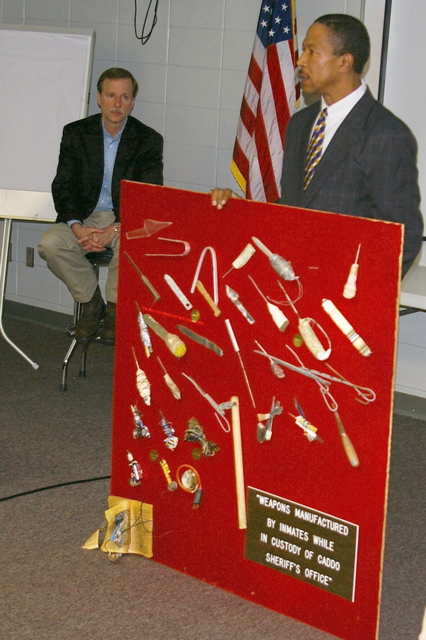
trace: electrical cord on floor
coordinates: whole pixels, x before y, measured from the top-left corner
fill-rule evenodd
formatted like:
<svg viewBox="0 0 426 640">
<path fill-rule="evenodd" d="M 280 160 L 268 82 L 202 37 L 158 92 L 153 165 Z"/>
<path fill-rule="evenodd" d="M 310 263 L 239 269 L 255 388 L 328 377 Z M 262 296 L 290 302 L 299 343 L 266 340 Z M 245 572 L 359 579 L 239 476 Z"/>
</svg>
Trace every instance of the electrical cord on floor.
<svg viewBox="0 0 426 640">
<path fill-rule="evenodd" d="M 112 477 L 110 476 L 100 476 L 102 477 L 97 477 L 60 483 L 39 488 L 0 498 L 0 502 L 3 502 L 17 498 L 26 496 L 54 489 L 81 484 L 109 479 Z"/>
</svg>

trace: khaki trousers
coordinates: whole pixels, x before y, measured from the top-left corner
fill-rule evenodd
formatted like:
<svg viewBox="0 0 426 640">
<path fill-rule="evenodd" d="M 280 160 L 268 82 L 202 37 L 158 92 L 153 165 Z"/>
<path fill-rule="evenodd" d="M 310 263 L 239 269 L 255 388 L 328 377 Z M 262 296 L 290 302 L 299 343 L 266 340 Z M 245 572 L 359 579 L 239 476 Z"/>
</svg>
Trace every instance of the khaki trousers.
<svg viewBox="0 0 426 640">
<path fill-rule="evenodd" d="M 84 303 L 91 300 L 98 284 L 97 278 L 93 267 L 85 257 L 85 253 L 81 248 L 75 235 L 67 223 L 62 222 L 54 224 L 43 233 L 38 246 L 39 256 L 46 261 L 48 267 L 67 287 L 73 297 L 77 302 Z M 108 267 L 108 273 L 106 285 L 106 300 L 115 303 L 117 298 L 119 238 L 118 232 L 111 245 L 114 255 Z M 87 227 L 104 228 L 114 223 L 115 217 L 114 212 L 105 211 L 93 213 L 83 222 L 83 226 Z"/>
</svg>

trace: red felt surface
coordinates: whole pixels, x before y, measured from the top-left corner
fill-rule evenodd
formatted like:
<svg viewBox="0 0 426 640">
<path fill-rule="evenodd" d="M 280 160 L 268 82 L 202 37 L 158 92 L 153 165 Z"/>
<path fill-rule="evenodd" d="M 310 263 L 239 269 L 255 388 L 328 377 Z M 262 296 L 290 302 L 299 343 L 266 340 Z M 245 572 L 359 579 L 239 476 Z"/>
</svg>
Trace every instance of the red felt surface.
<svg viewBox="0 0 426 640">
<path fill-rule="evenodd" d="M 230 201 L 222 212 L 212 208 L 209 195 L 135 183 L 122 183 L 122 223 L 114 396 L 111 494 L 154 504 L 154 560 L 347 640 L 368 640 L 376 637 L 379 605 L 390 443 L 402 233 L 401 225 L 352 217 L 237 200 Z M 218 404 L 239 396 L 245 484 L 360 526 L 354 602 L 291 576 L 244 558 L 246 531 L 238 529 L 232 436 L 221 429 L 209 404 L 181 373 L 189 374 Z M 330 389 L 339 405 L 339 413 L 360 458 L 358 469 L 349 464 L 334 420 L 315 382 L 288 369 L 284 380 L 273 376 L 268 359 L 254 353 L 257 339 L 267 352 L 298 366 L 286 344 L 294 349 L 306 367 L 331 374 L 325 365 L 314 358 L 304 345 L 295 348 L 293 338 L 298 332 L 296 316 L 290 307 L 282 307 L 291 324 L 283 334 L 275 327 L 264 302 L 248 278 L 250 273 L 264 293 L 276 301 L 284 298 L 267 257 L 258 249 L 247 265 L 221 278 L 254 235 L 271 250 L 290 261 L 303 286 L 303 297 L 295 304 L 300 315 L 315 318 L 331 338 L 332 350 L 328 363 L 351 382 L 374 389 L 378 399 L 367 405 L 359 403 L 353 388 L 333 382 Z M 168 330 L 184 339 L 188 353 L 177 359 L 151 330 L 154 353 L 147 359 L 139 335 L 136 304 L 154 309 L 150 314 Z M 189 292 L 202 250 L 207 246 L 212 246 L 217 254 L 220 316 L 216 318 L 199 291 Z M 192 509 L 192 495 L 180 489 L 170 493 L 159 462 L 149 458 L 153 449 L 168 463 L 174 478 L 179 464 L 192 464 L 200 474 L 204 492 L 201 507 Z M 371 357 L 363 357 L 335 325 L 321 307 L 322 298 L 331 299 L 373 351 Z M 183 440 L 189 418 L 196 417 L 207 437 L 221 447 L 215 456 L 194 461 L 193 452 L 197 445 Z M 257 413 L 268 413 L 274 396 L 285 410 L 275 418 L 271 442 L 257 442 Z M 293 398 L 298 398 L 308 419 L 316 426 L 325 443 L 309 442 L 287 413 L 295 413 Z M 171 275 L 201 314 L 200 323 L 192 323 L 187 312 L 163 280 L 164 272 Z M 145 218 L 174 223 L 149 238 L 127 240 L 125 232 L 143 227 Z M 146 407 L 138 393 L 132 347 L 151 383 L 152 403 Z M 212 340 L 225 351 L 222 357 L 182 336 L 175 326 L 180 323 Z M 356 298 L 345 300 L 341 294 L 360 242 L 361 246 Z M 223 321 L 230 318 L 256 402 L 256 410 L 252 406 L 239 362 Z M 136 403 L 151 434 L 150 440 L 134 439 L 130 406 Z M 159 423 L 160 410 L 174 427 L 179 443 L 175 451 L 167 450 Z M 256 321 L 251 326 L 225 294 L 225 283 L 234 288 Z M 186 257 L 145 257 L 145 253 L 181 253 L 181 245 L 160 241 L 159 237 L 189 241 L 191 249 Z M 131 487 L 127 450 L 140 462 L 144 475 L 140 486 Z M 157 355 L 182 391 L 182 400 L 175 400 L 164 382 Z M 125 250 L 162 296 L 156 303 L 130 262 L 122 255 Z M 213 297 L 211 258 L 207 252 L 199 278 Z M 281 280 L 292 299 L 296 294 L 298 284 Z M 187 318 L 186 322 L 159 312 Z"/>
</svg>

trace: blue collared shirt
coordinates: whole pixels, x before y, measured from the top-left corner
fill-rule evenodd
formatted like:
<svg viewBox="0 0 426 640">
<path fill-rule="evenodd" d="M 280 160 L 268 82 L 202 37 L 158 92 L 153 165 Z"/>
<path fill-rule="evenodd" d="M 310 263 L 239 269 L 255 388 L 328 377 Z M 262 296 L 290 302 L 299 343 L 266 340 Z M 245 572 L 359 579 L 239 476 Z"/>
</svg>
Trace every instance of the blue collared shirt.
<svg viewBox="0 0 426 640">
<path fill-rule="evenodd" d="M 113 211 L 113 206 L 111 189 L 113 172 L 118 148 L 121 138 L 122 133 L 127 123 L 127 118 L 119 133 L 112 137 L 107 131 L 102 120 L 104 147 L 104 173 L 101 192 L 96 206 L 93 212 L 104 211 Z"/>
</svg>

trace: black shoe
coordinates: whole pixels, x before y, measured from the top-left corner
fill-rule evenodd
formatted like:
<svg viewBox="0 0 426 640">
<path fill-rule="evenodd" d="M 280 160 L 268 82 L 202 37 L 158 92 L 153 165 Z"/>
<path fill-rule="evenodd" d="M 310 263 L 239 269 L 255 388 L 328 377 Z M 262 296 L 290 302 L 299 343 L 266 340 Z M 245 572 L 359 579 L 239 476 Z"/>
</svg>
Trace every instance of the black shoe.
<svg viewBox="0 0 426 640">
<path fill-rule="evenodd" d="M 116 303 L 107 302 L 106 311 L 104 319 L 102 325 L 100 336 L 100 340 L 104 343 L 114 345 L 115 343 L 115 336 L 116 314 Z"/>
<path fill-rule="evenodd" d="M 76 324 L 75 331 L 75 338 L 78 340 L 85 340 L 94 337 L 97 333 L 99 329 L 100 320 L 105 316 L 105 304 L 98 286 L 93 296 L 89 302 L 81 304 L 81 312 Z"/>
</svg>

